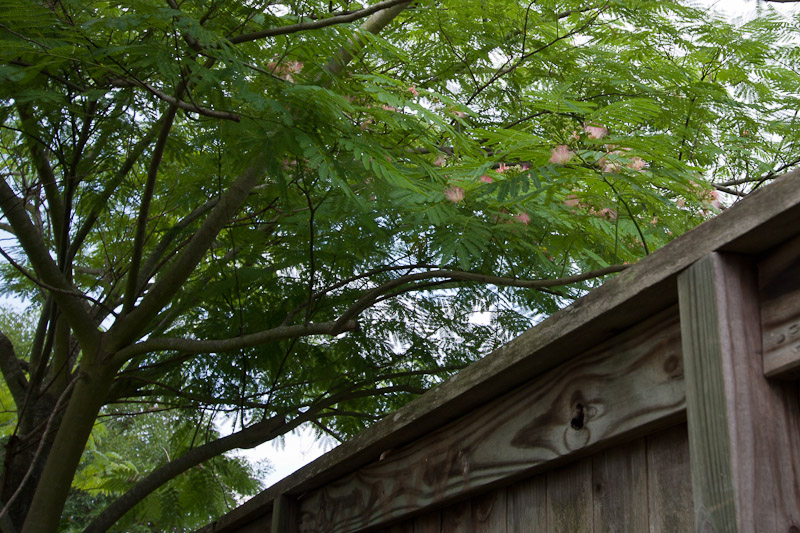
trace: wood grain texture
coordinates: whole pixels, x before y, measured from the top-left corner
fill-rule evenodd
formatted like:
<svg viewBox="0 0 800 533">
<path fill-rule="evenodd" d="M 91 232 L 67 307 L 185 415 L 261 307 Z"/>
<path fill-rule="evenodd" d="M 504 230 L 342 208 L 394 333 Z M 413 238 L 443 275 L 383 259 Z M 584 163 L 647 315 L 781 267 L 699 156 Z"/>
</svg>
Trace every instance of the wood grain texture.
<svg viewBox="0 0 800 533">
<path fill-rule="evenodd" d="M 476 497 L 471 500 L 471 512 L 472 532 L 477 533 L 490 533 L 503 532 L 506 530 L 507 512 L 507 492 L 505 488 L 500 488 L 483 495 Z"/>
<path fill-rule="evenodd" d="M 475 407 L 608 339 L 613 333 L 624 329 L 673 304 L 676 300 L 676 275 L 708 252 L 721 249 L 753 253 L 762 252 L 797 234 L 800 223 L 800 171 L 794 171 L 652 254 L 569 307 L 565 308 L 513 341 L 329 453 L 263 492 L 235 510 L 203 529 L 203 533 L 230 531 L 263 513 L 263 506 L 269 506 L 276 495 L 283 493 L 296 495 L 322 486 L 377 459 L 383 451 L 400 447 L 467 413 Z"/>
<path fill-rule="evenodd" d="M 283 494 L 275 498 L 273 502 L 271 525 L 270 533 L 295 533 L 297 530 L 297 516 L 298 506 L 295 499 Z"/>
<path fill-rule="evenodd" d="M 473 529 L 471 500 L 467 500 L 448 507 L 442 510 L 442 520 L 441 533 L 472 533 Z"/>
<path fill-rule="evenodd" d="M 414 521 L 414 533 L 441 533 L 442 519 L 440 510 L 415 518 Z"/>
<path fill-rule="evenodd" d="M 686 532 L 693 530 L 694 518 L 688 436 L 687 426 L 683 424 L 647 437 L 647 455 L 649 522 L 649 533 L 663 533 Z"/>
<path fill-rule="evenodd" d="M 371 533 L 414 533 L 414 520 L 407 520 L 402 522 L 388 527 L 375 530 L 371 530 Z"/>
<path fill-rule="evenodd" d="M 777 377 L 792 379 L 800 378 L 800 236 L 784 244 L 759 263 L 759 289 L 761 304 L 761 315 L 764 373 L 769 377 Z"/>
<path fill-rule="evenodd" d="M 551 533 L 562 533 L 593 532 L 592 469 L 592 458 L 586 458 L 565 467 L 547 473 L 547 506 L 548 524 L 547 531 Z"/>
<path fill-rule="evenodd" d="M 648 530 L 647 469 L 646 444 L 642 438 L 607 450 L 593 456 L 592 463 L 593 513 L 594 517 L 593 526 L 594 533 L 624 533 Z"/>
<path fill-rule="evenodd" d="M 514 477 L 555 460 L 562 460 L 658 425 L 670 425 L 683 416 L 684 402 L 680 348 L 680 329 L 674 307 L 588 353 L 477 409 L 468 416 L 454 422 L 377 462 L 305 496 L 300 505 L 300 532 L 336 533 L 377 526 L 432 506 L 463 498 L 499 481 Z"/>
<path fill-rule="evenodd" d="M 786 531 L 800 524 L 800 420 L 794 384 L 772 383 L 762 373 L 761 330 L 756 269 L 749 260 L 741 256 L 714 253 L 699 261 L 680 276 L 679 283 L 686 381 L 687 408 L 696 531 Z"/>
<path fill-rule="evenodd" d="M 271 515 L 265 515 L 254 520 L 240 527 L 237 531 L 240 533 L 272 533 L 271 523 L 272 521 Z"/>
<path fill-rule="evenodd" d="M 507 518 L 505 532 L 510 533 L 524 533 L 547 532 L 547 474 L 543 473 L 517 484 L 507 487 Z"/>
</svg>

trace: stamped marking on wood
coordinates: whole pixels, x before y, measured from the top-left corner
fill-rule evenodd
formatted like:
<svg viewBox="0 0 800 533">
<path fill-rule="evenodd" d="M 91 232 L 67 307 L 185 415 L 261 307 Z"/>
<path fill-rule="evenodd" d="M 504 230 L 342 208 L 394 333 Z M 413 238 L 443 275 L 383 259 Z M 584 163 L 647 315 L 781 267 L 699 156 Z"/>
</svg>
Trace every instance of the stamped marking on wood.
<svg viewBox="0 0 800 533">
<path fill-rule="evenodd" d="M 769 377 L 780 377 L 791 379 L 800 376 L 800 237 L 784 244 L 760 262 L 758 266 L 759 274 L 759 297 L 761 305 L 763 356 L 764 373 Z"/>
</svg>

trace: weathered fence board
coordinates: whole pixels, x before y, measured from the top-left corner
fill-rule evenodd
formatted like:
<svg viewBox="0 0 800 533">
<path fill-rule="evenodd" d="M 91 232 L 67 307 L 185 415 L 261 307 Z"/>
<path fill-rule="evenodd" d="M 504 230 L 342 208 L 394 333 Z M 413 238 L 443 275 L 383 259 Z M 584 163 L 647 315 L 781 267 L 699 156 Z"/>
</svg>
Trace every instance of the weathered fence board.
<svg viewBox="0 0 800 533">
<path fill-rule="evenodd" d="M 782 245 L 759 264 L 759 288 L 760 292 L 764 374 L 770 377 L 782 377 L 793 379 L 800 377 L 800 304 L 800 236 Z"/>
<path fill-rule="evenodd" d="M 586 458 L 563 468 L 547 473 L 547 504 L 548 526 L 547 531 L 554 533 L 573 533 L 593 530 L 592 470 L 592 458 Z"/>
<path fill-rule="evenodd" d="M 647 438 L 647 469 L 648 481 L 649 533 L 664 533 L 687 532 L 693 529 L 694 517 L 687 426 L 680 425 Z"/>
<path fill-rule="evenodd" d="M 699 261 L 679 276 L 679 287 L 686 380 L 687 409 L 696 527 L 697 531 L 786 531 L 800 523 L 800 429 L 795 387 L 791 384 L 769 382 L 762 372 L 761 333 L 756 270 L 750 259 L 741 256 L 714 253 Z"/>
<path fill-rule="evenodd" d="M 300 502 L 300 531 L 304 533 L 348 531 L 387 522 L 432 505 L 436 505 L 477 491 L 482 487 L 557 459 L 573 455 L 656 424 L 668 424 L 682 415 L 684 407 L 679 326 L 674 307 L 609 341 L 602 346 L 543 375 L 524 386 L 474 411 L 471 415 L 444 427 L 404 449 L 394 451 L 386 458 L 306 496 Z"/>
<path fill-rule="evenodd" d="M 609 449 L 593 456 L 593 477 L 592 481 L 593 491 L 594 533 L 624 533 L 648 530 L 647 473 L 646 443 L 643 438 L 638 440 Z"/>
<path fill-rule="evenodd" d="M 507 490 L 507 519 L 506 532 L 511 533 L 527 533 L 531 531 L 547 531 L 547 474 L 542 474 L 511 486 Z"/>
<path fill-rule="evenodd" d="M 507 519 L 507 492 L 505 488 L 500 488 L 475 498 L 471 499 L 472 521 L 472 527 L 471 531 L 475 533 L 493 533 L 505 531 Z"/>
<path fill-rule="evenodd" d="M 548 533 L 552 531 L 593 532 L 632 532 L 671 533 L 691 531 L 693 522 L 692 498 L 686 424 L 681 424 L 604 451 L 500 489 L 491 489 L 486 493 L 452 505 L 432 514 L 431 523 L 438 524 L 441 516 L 441 529 L 434 525 L 425 531 L 487 533 Z M 412 533 L 414 523 L 427 518 L 423 517 L 405 521 L 393 528 L 383 529 L 379 533 Z"/>
<path fill-rule="evenodd" d="M 422 516 L 414 520 L 414 533 L 441 533 L 442 520 L 440 511 L 434 513 Z"/>
</svg>

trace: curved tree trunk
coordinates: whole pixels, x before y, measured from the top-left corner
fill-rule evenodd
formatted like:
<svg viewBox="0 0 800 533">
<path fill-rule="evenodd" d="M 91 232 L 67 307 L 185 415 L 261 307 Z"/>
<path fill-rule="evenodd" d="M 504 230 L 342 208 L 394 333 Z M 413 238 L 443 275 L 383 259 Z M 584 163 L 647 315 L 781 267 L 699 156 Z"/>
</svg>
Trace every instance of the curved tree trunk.
<svg viewBox="0 0 800 533">
<path fill-rule="evenodd" d="M 51 533 L 57 530 L 73 478 L 101 407 L 113 381 L 116 368 L 110 368 L 110 364 L 81 369 L 59 428 L 53 441 L 52 452 L 48 456 L 25 522 L 22 529 L 22 533 Z M 60 408 L 57 403 L 54 413 Z"/>
</svg>

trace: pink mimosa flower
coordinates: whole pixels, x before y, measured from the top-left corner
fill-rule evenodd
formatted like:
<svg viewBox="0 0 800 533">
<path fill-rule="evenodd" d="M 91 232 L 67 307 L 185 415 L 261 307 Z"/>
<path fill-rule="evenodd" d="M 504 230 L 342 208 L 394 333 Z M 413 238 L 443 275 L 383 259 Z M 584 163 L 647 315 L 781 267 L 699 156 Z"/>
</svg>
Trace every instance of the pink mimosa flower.
<svg viewBox="0 0 800 533">
<path fill-rule="evenodd" d="M 718 210 L 721 209 L 722 205 L 719 199 L 719 195 L 718 191 L 714 190 L 709 191 L 709 196 L 711 199 L 710 205 L 714 208 Z"/>
<path fill-rule="evenodd" d="M 501 173 L 501 174 L 505 172 L 507 168 L 505 164 L 504 163 L 500 163 L 497 169 L 495 169 L 497 173 Z"/>
<path fill-rule="evenodd" d="M 567 145 L 559 145 L 552 149 L 552 154 L 549 160 L 550 163 L 559 164 L 565 164 L 571 160 L 575 156 L 574 152 L 570 151 Z"/>
<path fill-rule="evenodd" d="M 419 92 L 418 91 L 414 85 L 410 86 L 406 89 L 414 96 L 419 96 Z"/>
<path fill-rule="evenodd" d="M 493 183 L 493 178 L 485 174 L 480 177 L 480 181 L 484 182 L 485 183 Z"/>
<path fill-rule="evenodd" d="M 576 194 L 571 194 L 569 195 L 568 195 L 566 200 L 564 200 L 563 204 L 569 207 L 574 207 L 579 205 L 580 201 Z"/>
<path fill-rule="evenodd" d="M 444 156 L 442 154 L 438 154 L 436 159 L 433 163 L 433 165 L 441 167 L 444 164 L 445 160 Z"/>
<path fill-rule="evenodd" d="M 588 135 L 589 139 L 600 139 L 607 135 L 608 129 L 602 125 L 592 124 L 584 124 L 584 130 Z"/>
<path fill-rule="evenodd" d="M 516 215 L 514 217 L 517 221 L 523 224 L 527 225 L 529 224 L 531 220 L 530 216 L 526 213 L 523 212 Z"/>
<path fill-rule="evenodd" d="M 646 166 L 646 162 L 641 158 L 635 155 L 631 160 L 631 161 L 628 165 L 630 168 L 636 171 L 641 171 Z"/>
<path fill-rule="evenodd" d="M 302 71 L 304 64 L 299 61 L 295 60 L 287 63 L 285 68 L 287 72 L 294 73 L 298 73 Z"/>
<path fill-rule="evenodd" d="M 617 211 L 613 209 L 609 208 L 604 208 L 599 211 L 596 214 L 601 217 L 606 218 L 610 220 L 616 220 L 617 218 Z"/>
<path fill-rule="evenodd" d="M 465 195 L 465 191 L 462 187 L 454 186 L 448 188 L 444 190 L 444 194 L 446 198 L 450 201 L 454 203 L 458 203 L 464 199 Z"/>
</svg>

